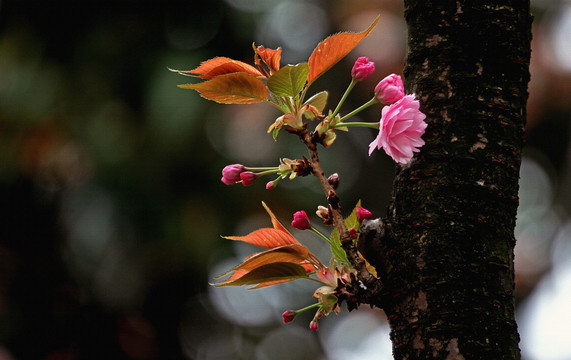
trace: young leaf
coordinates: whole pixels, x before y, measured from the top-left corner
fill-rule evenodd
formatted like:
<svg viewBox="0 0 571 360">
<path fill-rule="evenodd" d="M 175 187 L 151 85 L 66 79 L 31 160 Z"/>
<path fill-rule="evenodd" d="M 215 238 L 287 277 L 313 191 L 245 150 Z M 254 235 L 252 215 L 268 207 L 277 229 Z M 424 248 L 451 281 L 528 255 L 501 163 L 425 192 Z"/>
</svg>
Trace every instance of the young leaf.
<svg viewBox="0 0 571 360">
<path fill-rule="evenodd" d="M 320 42 L 314 50 L 309 59 L 309 65 L 310 69 L 307 81 L 310 84 L 321 75 L 328 70 L 345 56 L 368 35 L 377 23 L 379 19 L 380 15 L 379 15 L 369 28 L 359 33 L 342 32 L 331 36 Z"/>
<path fill-rule="evenodd" d="M 263 228 L 254 231 L 249 234 L 245 236 L 225 236 L 226 239 L 233 240 L 242 241 L 254 245 L 269 249 L 281 246 L 287 245 L 300 244 L 292 235 L 287 232 L 275 229 L 269 228 Z"/>
<path fill-rule="evenodd" d="M 288 262 L 300 265 L 305 269 L 307 273 L 312 273 L 316 270 L 308 258 L 309 254 L 309 250 L 301 245 L 290 245 L 286 246 L 280 247 L 254 254 L 248 257 L 240 264 L 230 270 L 219 276 L 217 278 L 223 277 L 232 272 L 234 273 L 226 280 L 221 282 L 228 282 L 240 278 L 249 272 L 261 266 L 277 262 Z"/>
<path fill-rule="evenodd" d="M 267 66 L 271 72 L 277 72 L 280 68 L 281 53 L 282 51 L 281 47 L 279 47 L 275 50 L 261 46 L 256 47 L 254 43 L 253 46 L 255 52 Z M 259 67 L 261 65 L 258 58 L 255 58 L 256 63 Z"/>
<path fill-rule="evenodd" d="M 287 65 L 283 67 L 268 79 L 268 88 L 275 94 L 279 96 L 294 97 L 298 95 L 302 91 L 307 79 L 309 72 L 309 65 L 306 63 L 302 63 L 295 65 Z"/>
<path fill-rule="evenodd" d="M 338 232 L 337 229 L 333 229 L 333 230 L 330 237 L 330 247 L 333 257 L 338 261 L 344 264 L 350 265 L 350 263 L 345 252 L 341 246 L 340 237 Z"/>
<path fill-rule="evenodd" d="M 186 89 L 192 89 L 198 91 L 202 97 L 219 103 L 230 104 L 235 104 L 256 103 L 265 100 L 267 96 L 267 90 L 266 86 L 261 80 L 254 76 L 246 73 L 241 72 L 221 75 L 201 83 L 178 85 L 180 87 Z"/>
<path fill-rule="evenodd" d="M 202 62 L 200 66 L 192 70 L 186 71 L 172 70 L 184 75 L 189 74 L 187 75 L 195 76 L 202 79 L 208 80 L 220 75 L 231 73 L 244 72 L 256 76 L 263 76 L 263 74 L 254 67 L 246 63 L 225 57 L 216 57 Z"/>
<path fill-rule="evenodd" d="M 305 116 L 309 119 L 315 118 L 315 113 L 314 115 L 313 109 L 320 113 L 322 112 L 326 105 L 328 97 L 328 91 L 323 91 L 314 95 L 305 102 L 304 105 L 307 106 L 307 110 L 304 112 L 304 116 Z"/>
<path fill-rule="evenodd" d="M 239 278 L 231 281 L 223 282 L 216 284 L 216 286 L 230 286 L 253 285 L 258 285 L 253 288 L 258 288 L 271 285 L 278 283 L 304 278 L 308 278 L 306 271 L 302 266 L 288 262 L 276 262 L 260 266 L 245 274 Z"/>
</svg>

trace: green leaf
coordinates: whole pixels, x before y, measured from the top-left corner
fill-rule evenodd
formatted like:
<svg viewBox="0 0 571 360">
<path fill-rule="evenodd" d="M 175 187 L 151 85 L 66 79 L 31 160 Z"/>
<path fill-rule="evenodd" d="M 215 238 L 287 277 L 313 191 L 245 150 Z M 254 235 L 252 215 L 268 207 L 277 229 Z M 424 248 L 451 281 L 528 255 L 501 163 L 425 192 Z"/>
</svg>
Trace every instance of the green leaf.
<svg viewBox="0 0 571 360">
<path fill-rule="evenodd" d="M 337 229 L 333 229 L 330 239 L 330 246 L 332 254 L 335 260 L 345 264 L 350 265 L 350 263 L 345 252 L 341 246 L 340 237 L 338 232 Z"/>
<path fill-rule="evenodd" d="M 328 97 L 328 91 L 323 91 L 314 95 L 310 98 L 304 103 L 308 108 L 308 110 L 304 112 L 304 116 L 305 116 L 309 119 L 314 119 L 315 117 L 313 110 L 317 110 L 320 114 L 322 112 L 326 105 Z"/>
<path fill-rule="evenodd" d="M 345 252 L 341 246 L 340 236 L 337 229 L 333 229 L 330 239 L 331 243 L 331 251 L 334 258 L 339 261 L 347 264 L 351 264 L 350 263 Z M 359 200 L 350 215 L 346 218 L 344 220 L 347 229 L 353 228 L 358 229 L 360 224 L 357 218 L 356 213 L 357 207 L 361 205 L 361 200 Z M 353 241 L 357 242 L 358 238 Z"/>
<path fill-rule="evenodd" d="M 303 90 L 309 73 L 309 67 L 308 63 L 302 63 L 295 65 L 287 65 L 283 67 L 269 78 L 267 84 L 270 91 L 279 96 L 295 97 Z"/>
<path fill-rule="evenodd" d="M 304 268 L 300 265 L 288 262 L 275 262 L 258 267 L 237 279 L 229 282 L 223 282 L 215 285 L 218 286 L 230 286 L 253 285 L 259 285 L 255 287 L 261 287 L 271 285 L 275 282 L 283 282 L 290 281 L 302 278 L 309 278 Z"/>
</svg>

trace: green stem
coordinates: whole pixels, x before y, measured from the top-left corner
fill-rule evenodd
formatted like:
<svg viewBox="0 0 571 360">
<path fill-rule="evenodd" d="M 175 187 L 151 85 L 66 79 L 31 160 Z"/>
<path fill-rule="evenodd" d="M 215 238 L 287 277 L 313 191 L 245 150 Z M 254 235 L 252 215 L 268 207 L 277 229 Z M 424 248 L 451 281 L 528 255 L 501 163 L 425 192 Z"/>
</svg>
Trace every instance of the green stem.
<svg viewBox="0 0 571 360">
<path fill-rule="evenodd" d="M 373 98 L 358 108 L 354 110 L 348 114 L 342 117 L 341 118 L 340 120 L 341 122 L 355 115 L 365 109 L 378 102 L 376 98 Z"/>
<path fill-rule="evenodd" d="M 371 122 L 349 122 L 347 123 L 341 122 L 335 125 L 330 125 L 330 128 L 351 127 L 364 127 L 376 129 L 378 130 L 379 128 L 379 122 L 369 123 Z"/>
<path fill-rule="evenodd" d="M 342 105 L 346 99 L 352 89 L 356 84 L 357 82 L 359 82 L 354 79 L 352 79 L 352 80 L 342 97 L 340 101 L 330 117 L 332 120 L 339 111 Z"/>
<path fill-rule="evenodd" d="M 296 310 L 297 315 L 298 314 L 305 311 L 309 310 L 316 307 L 320 306 L 320 302 L 318 302 L 313 304 L 298 310 Z"/>
<path fill-rule="evenodd" d="M 322 233 L 318 230 L 312 226 L 311 225 L 310 229 L 312 232 L 316 234 L 323 239 L 328 243 L 331 245 L 331 242 L 329 238 L 328 238 Z"/>
</svg>

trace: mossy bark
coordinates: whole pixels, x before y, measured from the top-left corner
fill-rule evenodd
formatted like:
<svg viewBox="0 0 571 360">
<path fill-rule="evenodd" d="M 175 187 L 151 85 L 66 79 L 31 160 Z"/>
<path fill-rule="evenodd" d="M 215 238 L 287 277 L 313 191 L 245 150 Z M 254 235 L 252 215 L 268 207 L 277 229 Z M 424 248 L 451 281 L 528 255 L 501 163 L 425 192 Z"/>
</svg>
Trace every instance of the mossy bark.
<svg viewBox="0 0 571 360">
<path fill-rule="evenodd" d="M 515 220 L 518 203 L 518 179 L 525 121 L 530 54 L 531 22 L 529 0 L 503 1 L 453 1 L 405 0 L 405 16 L 409 31 L 409 47 L 404 74 L 407 93 L 415 93 L 427 118 L 428 127 L 424 136 L 426 144 L 410 165 L 398 167 L 383 236 L 366 245 L 377 252 L 370 257 L 384 283 L 383 304 L 391 325 L 394 357 L 398 359 L 520 359 L 517 328 L 514 318 L 514 280 L 513 257 Z"/>
</svg>

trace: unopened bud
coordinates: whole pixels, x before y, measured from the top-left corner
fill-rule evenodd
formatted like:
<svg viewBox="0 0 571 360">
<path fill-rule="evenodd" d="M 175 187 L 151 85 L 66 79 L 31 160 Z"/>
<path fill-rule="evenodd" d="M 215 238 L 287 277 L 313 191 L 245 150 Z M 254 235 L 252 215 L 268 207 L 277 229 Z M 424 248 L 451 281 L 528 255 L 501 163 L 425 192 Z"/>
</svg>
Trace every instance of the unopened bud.
<svg viewBox="0 0 571 360">
<path fill-rule="evenodd" d="M 356 216 L 359 222 L 361 222 L 366 219 L 371 219 L 372 217 L 372 213 L 368 210 L 360 206 L 357 206 L 356 211 Z"/>
<path fill-rule="evenodd" d="M 305 211 L 299 211 L 295 213 L 294 213 L 293 217 L 292 226 L 297 229 L 301 230 L 305 230 L 310 228 L 311 227 L 309 218 Z"/>
<path fill-rule="evenodd" d="M 327 180 L 329 184 L 334 188 L 332 189 L 337 189 L 340 179 L 339 181 L 339 176 L 337 173 L 333 173 L 335 174 L 330 175 Z"/>
<path fill-rule="evenodd" d="M 297 312 L 293 310 L 287 310 L 282 314 L 282 318 L 284 323 L 288 323 L 294 320 L 294 319 L 297 314 Z"/>
<path fill-rule="evenodd" d="M 240 178 L 242 181 L 242 185 L 245 186 L 252 185 L 250 184 L 254 183 L 258 176 L 257 174 L 250 171 L 248 171 L 240 173 Z"/>
</svg>

